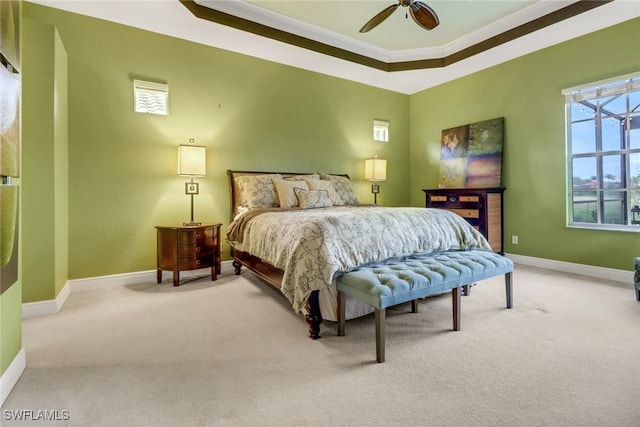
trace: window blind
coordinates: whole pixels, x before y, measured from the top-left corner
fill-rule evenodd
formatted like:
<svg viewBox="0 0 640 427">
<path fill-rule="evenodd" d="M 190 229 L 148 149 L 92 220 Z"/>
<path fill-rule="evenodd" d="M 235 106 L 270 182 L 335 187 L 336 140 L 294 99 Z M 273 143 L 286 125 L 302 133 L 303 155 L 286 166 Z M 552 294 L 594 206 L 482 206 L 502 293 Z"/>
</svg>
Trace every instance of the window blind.
<svg viewBox="0 0 640 427">
<path fill-rule="evenodd" d="M 149 82 L 138 80 L 134 80 L 134 103 L 136 112 L 145 113 L 164 115 L 168 115 L 168 85 L 164 84 Z"/>
</svg>

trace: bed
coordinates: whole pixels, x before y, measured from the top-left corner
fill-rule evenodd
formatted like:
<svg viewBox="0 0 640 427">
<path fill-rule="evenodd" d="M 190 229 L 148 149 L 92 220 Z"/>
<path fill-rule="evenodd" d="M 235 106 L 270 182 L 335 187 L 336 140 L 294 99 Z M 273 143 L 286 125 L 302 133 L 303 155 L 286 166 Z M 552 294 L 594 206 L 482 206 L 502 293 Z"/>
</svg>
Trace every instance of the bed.
<svg viewBox="0 0 640 427">
<path fill-rule="evenodd" d="M 446 210 L 405 207 L 384 207 L 359 203 L 347 174 L 261 172 L 228 170 L 231 195 L 231 221 L 224 237 L 229 244 L 236 274 L 240 274 L 242 266 L 252 271 L 283 294 L 290 302 L 294 311 L 305 315 L 311 339 L 318 339 L 322 320 L 337 321 L 337 295 L 335 281 L 341 274 L 371 263 L 392 260 L 416 254 L 452 250 L 491 250 L 487 240 L 461 217 Z M 373 311 L 370 306 L 354 299 L 346 299 L 346 319 L 365 315 Z"/>
</svg>

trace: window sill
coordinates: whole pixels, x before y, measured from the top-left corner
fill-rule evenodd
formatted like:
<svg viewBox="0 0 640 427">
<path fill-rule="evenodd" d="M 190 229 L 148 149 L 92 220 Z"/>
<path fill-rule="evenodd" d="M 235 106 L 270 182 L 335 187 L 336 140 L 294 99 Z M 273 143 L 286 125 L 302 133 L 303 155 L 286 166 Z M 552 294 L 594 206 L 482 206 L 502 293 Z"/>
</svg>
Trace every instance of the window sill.
<svg viewBox="0 0 640 427">
<path fill-rule="evenodd" d="M 601 224 L 593 224 L 575 223 L 567 224 L 567 228 L 572 228 L 592 230 L 607 231 L 632 232 L 630 233 L 640 233 L 640 225 L 617 225 L 607 224 L 609 225 Z"/>
</svg>

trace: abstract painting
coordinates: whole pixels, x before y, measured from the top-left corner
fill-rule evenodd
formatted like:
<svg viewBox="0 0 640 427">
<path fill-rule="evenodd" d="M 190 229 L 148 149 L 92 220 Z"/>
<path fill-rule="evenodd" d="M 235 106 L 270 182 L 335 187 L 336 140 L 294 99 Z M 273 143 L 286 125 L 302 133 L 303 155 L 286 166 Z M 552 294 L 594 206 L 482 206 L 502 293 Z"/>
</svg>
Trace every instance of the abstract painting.
<svg viewBox="0 0 640 427">
<path fill-rule="evenodd" d="M 12 179 L 20 177 L 20 142 L 21 138 L 20 119 L 21 86 L 19 73 L 20 63 L 20 1 L 0 1 L 0 138 L 0 295 L 16 283 L 18 276 L 18 242 L 17 234 L 19 217 L 18 213 L 19 203 L 19 182 L 12 182 Z"/>
<path fill-rule="evenodd" d="M 21 66 L 20 49 L 20 1 L 16 0 L 0 0 L 0 52 L 7 62 L 11 64 L 14 69 L 20 70 Z"/>
<path fill-rule="evenodd" d="M 504 130 L 504 118 L 498 118 L 443 130 L 441 140 L 440 185 L 446 188 L 484 188 L 501 187 L 502 154 Z"/>
</svg>

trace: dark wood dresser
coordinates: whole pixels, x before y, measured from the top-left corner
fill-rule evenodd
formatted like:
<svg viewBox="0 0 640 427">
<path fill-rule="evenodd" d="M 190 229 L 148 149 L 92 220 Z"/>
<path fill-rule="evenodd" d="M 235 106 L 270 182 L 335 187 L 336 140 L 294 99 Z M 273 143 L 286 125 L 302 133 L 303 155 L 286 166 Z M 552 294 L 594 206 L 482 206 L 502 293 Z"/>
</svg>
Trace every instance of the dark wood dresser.
<svg viewBox="0 0 640 427">
<path fill-rule="evenodd" d="M 445 209 L 455 212 L 464 218 L 484 235 L 495 252 L 504 254 L 503 211 L 503 195 L 505 188 L 499 187 L 495 188 L 475 188 L 455 189 L 451 188 L 423 189 L 426 196 L 426 207 Z"/>
<path fill-rule="evenodd" d="M 211 267 L 211 279 L 216 281 L 221 269 L 220 242 L 220 230 L 221 224 L 206 224 L 197 226 L 181 226 L 169 227 L 157 226 L 157 282 L 161 283 L 163 270 L 173 271 L 173 286 L 179 286 L 179 271 L 200 269 Z"/>
</svg>

